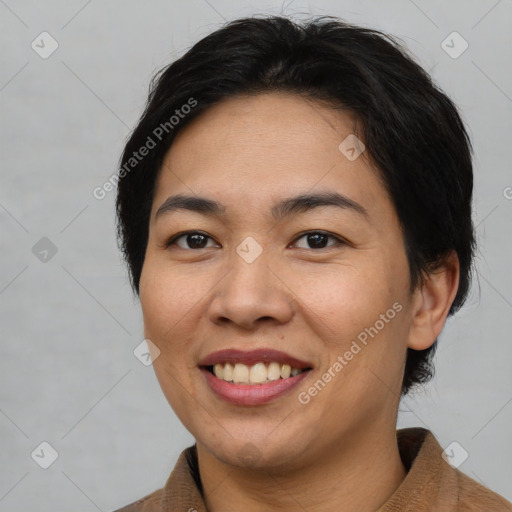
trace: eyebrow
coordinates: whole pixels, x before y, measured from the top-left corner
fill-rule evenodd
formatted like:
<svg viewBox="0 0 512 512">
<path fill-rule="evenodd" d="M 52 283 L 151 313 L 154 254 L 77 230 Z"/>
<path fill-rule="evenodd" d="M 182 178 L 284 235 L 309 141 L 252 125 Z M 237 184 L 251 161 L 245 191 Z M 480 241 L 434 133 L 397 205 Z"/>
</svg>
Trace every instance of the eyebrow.
<svg viewBox="0 0 512 512">
<path fill-rule="evenodd" d="M 319 207 L 331 206 L 356 212 L 367 220 L 369 220 L 369 215 L 366 209 L 360 204 L 346 196 L 335 192 L 328 191 L 313 194 L 307 193 L 284 199 L 276 203 L 271 210 L 271 214 L 274 219 L 279 220 L 292 214 L 297 213 L 304 213 Z M 216 200 L 195 196 L 180 195 L 169 196 L 155 213 L 155 220 L 165 214 L 180 210 L 184 210 L 196 212 L 204 215 L 219 217 L 226 214 L 226 207 Z"/>
</svg>

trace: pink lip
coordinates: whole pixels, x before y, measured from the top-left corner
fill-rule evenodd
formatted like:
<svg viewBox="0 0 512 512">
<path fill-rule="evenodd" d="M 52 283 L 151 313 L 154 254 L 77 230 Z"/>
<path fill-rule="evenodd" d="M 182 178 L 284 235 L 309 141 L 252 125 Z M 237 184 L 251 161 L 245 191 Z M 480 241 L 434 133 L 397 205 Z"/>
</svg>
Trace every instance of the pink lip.
<svg viewBox="0 0 512 512">
<path fill-rule="evenodd" d="M 304 369 L 313 367 L 311 363 L 305 362 L 297 359 L 283 352 L 271 349 L 260 349 L 249 351 L 245 351 L 233 349 L 227 349 L 215 352 L 207 356 L 199 362 L 199 366 L 203 367 L 208 366 L 212 366 L 216 364 L 222 364 L 229 363 L 233 364 L 240 363 L 251 366 L 260 362 L 269 363 L 274 361 L 283 364 L 288 364 L 293 368 Z"/>
<path fill-rule="evenodd" d="M 235 384 L 218 378 L 205 368 L 200 368 L 208 384 L 214 393 L 219 397 L 229 402 L 239 405 L 261 405 L 269 402 L 283 395 L 299 384 L 309 373 L 309 371 L 305 371 L 296 376 L 278 380 L 263 384 L 257 384 L 253 385 L 247 384 Z M 261 362 L 260 358 L 257 362 Z"/>
</svg>

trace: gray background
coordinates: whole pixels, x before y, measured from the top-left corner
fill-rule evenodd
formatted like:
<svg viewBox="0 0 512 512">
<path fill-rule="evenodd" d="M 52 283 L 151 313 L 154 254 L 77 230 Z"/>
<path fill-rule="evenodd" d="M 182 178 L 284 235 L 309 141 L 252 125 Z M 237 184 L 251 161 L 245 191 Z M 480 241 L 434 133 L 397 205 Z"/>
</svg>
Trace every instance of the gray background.
<svg viewBox="0 0 512 512">
<path fill-rule="evenodd" d="M 512 179 L 510 164 L 512 1 L 397 1 L 236 2 L 232 0 L 152 1 L 28 1 L 0 0 L 0 29 L 2 64 L 0 71 L 1 134 L 0 243 L 1 384 L 0 389 L 0 511 L 107 511 L 128 503 L 163 485 L 180 451 L 193 442 L 164 399 L 151 367 L 143 366 L 132 352 L 143 338 L 140 307 L 131 294 L 125 269 L 115 243 L 113 191 L 103 200 L 94 199 L 91 191 L 115 172 L 122 145 L 143 109 L 149 80 L 155 70 L 184 53 L 189 46 L 227 20 L 256 13 L 293 13 L 332 14 L 362 25 L 382 29 L 401 38 L 459 106 L 469 127 L 475 150 L 475 187 L 474 216 L 480 246 L 477 262 L 478 274 L 466 307 L 448 322 L 440 338 L 436 378 L 429 386 L 402 402 L 398 426 L 425 426 L 434 432 L 444 447 L 456 440 L 470 455 L 459 468 L 512 501 L 511 471 L 512 383 L 510 364 L 512 357 L 512 274 L 510 270 L 512 207 Z M 51 444 L 60 455 L 48 469 L 41 469 L 30 456 L 43 440 Z M 51 56 L 43 60 L 30 44 L 45 30 L 60 44 Z M 446 54 L 440 43 L 455 30 L 470 44 L 457 59 Z M 38 242 L 46 236 L 58 251 L 53 256 L 47 241 Z"/>
</svg>

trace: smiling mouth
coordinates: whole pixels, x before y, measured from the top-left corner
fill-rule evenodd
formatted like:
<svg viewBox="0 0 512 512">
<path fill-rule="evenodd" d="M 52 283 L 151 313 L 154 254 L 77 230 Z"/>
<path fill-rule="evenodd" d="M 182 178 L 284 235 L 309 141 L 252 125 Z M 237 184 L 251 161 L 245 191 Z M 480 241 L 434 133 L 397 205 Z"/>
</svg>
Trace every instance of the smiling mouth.
<svg viewBox="0 0 512 512">
<path fill-rule="evenodd" d="M 293 367 L 289 364 L 273 361 L 268 363 L 260 362 L 252 365 L 248 365 L 241 363 L 227 363 L 204 366 L 205 369 L 219 379 L 229 383 L 247 385 L 260 385 L 287 379 L 297 376 L 312 369 L 311 367 L 301 368 Z"/>
</svg>

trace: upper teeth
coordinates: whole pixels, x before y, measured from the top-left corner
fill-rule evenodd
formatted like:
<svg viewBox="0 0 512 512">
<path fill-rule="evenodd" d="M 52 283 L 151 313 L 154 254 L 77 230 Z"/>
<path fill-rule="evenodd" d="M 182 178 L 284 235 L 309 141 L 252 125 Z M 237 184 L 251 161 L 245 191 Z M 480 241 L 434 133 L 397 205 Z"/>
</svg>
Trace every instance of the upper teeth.
<svg viewBox="0 0 512 512">
<path fill-rule="evenodd" d="M 303 371 L 302 369 L 294 368 L 287 364 L 281 364 L 277 362 L 272 362 L 268 364 L 268 368 L 262 361 L 254 365 L 250 366 L 241 363 L 237 363 L 233 365 L 229 363 L 223 364 L 215 364 L 213 368 L 215 376 L 229 382 L 248 384 L 260 384 L 266 382 L 274 381 L 280 378 L 286 378 L 297 375 Z"/>
</svg>

